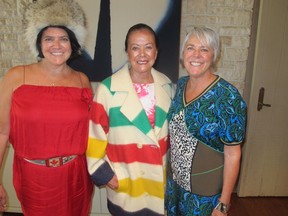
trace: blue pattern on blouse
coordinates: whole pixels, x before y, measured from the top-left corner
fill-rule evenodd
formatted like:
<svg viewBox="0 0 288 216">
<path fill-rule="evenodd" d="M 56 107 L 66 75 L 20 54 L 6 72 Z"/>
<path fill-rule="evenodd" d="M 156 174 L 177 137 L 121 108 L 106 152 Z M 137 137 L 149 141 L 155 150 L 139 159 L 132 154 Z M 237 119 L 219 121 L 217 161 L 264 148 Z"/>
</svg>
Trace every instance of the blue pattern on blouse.
<svg viewBox="0 0 288 216">
<path fill-rule="evenodd" d="M 223 152 L 224 146 L 223 144 L 231 145 L 243 142 L 245 136 L 246 118 L 246 104 L 237 89 L 232 85 L 223 79 L 219 77 L 200 95 L 198 97 L 187 103 L 185 101 L 185 93 L 186 85 L 189 79 L 189 75 L 179 79 L 175 96 L 172 102 L 168 115 L 168 122 L 172 119 L 174 115 L 178 113 L 182 110 L 184 110 L 185 120 L 186 125 L 190 133 L 199 140 L 218 151 Z"/>
</svg>

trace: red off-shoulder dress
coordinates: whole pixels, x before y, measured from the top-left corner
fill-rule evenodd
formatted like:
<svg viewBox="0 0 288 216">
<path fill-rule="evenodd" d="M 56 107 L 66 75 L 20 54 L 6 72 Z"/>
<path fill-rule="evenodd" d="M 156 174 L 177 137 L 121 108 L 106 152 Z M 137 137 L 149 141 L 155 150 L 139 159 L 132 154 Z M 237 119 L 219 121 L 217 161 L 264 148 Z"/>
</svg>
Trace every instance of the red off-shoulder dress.
<svg viewBox="0 0 288 216">
<path fill-rule="evenodd" d="M 24 84 L 14 91 L 11 104 L 10 141 L 15 151 L 13 169 L 13 183 L 24 214 L 26 216 L 49 216 L 53 215 L 64 216 L 85 216 L 89 214 L 93 190 L 93 185 L 88 175 L 85 154 L 87 143 L 88 131 L 89 105 L 92 99 L 92 94 L 91 90 L 86 88 L 47 86 L 37 86 Z M 48 167 L 28 162 L 24 159 L 35 160 L 39 160 L 61 156 L 69 156 L 72 155 L 78 155 L 75 159 L 59 167 Z"/>
</svg>

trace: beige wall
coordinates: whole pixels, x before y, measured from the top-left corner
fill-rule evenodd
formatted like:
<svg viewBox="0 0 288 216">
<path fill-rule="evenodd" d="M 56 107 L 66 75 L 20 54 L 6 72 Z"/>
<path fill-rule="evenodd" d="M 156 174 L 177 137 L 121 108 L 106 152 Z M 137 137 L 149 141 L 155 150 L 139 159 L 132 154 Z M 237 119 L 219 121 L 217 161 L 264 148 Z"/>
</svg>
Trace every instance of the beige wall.
<svg viewBox="0 0 288 216">
<path fill-rule="evenodd" d="M 231 82 L 243 93 L 245 84 L 246 68 L 250 38 L 252 18 L 253 0 L 182 0 L 181 41 L 181 45 L 187 31 L 194 25 L 205 25 L 215 30 L 220 34 L 222 43 L 222 54 L 217 73 L 224 78 Z M 0 46 L 1 50 L 0 57 L 0 77 L 4 75 L 7 70 L 11 67 L 20 64 L 27 64 L 35 61 L 35 57 L 31 56 L 23 35 L 23 29 L 22 18 L 24 7 L 33 0 L 0 0 Z M 182 67 L 180 67 L 180 76 L 187 75 Z"/>
<path fill-rule="evenodd" d="M 246 65 L 248 57 L 248 52 L 252 20 L 252 12 L 254 0 L 182 0 L 181 44 L 189 28 L 194 25 L 204 25 L 213 29 L 218 32 L 221 38 L 222 47 L 222 51 L 217 73 L 218 74 L 232 83 L 243 93 L 246 70 Z M 185 72 L 181 67 L 180 76 L 185 75 Z"/>
</svg>

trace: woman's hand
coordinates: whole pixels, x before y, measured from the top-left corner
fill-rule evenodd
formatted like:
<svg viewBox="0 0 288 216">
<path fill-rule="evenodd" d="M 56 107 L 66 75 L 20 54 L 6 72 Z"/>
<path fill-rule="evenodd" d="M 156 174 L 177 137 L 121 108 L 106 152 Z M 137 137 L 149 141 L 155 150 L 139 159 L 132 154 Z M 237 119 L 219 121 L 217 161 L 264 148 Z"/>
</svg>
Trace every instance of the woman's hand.
<svg viewBox="0 0 288 216">
<path fill-rule="evenodd" d="M 212 216 L 227 216 L 227 214 L 225 214 L 216 209 L 214 209 L 211 215 Z"/>
<path fill-rule="evenodd" d="M 114 190 L 118 189 L 119 185 L 118 183 L 118 179 L 116 175 L 114 175 L 111 180 L 107 183 L 107 186 L 113 190 Z"/>
<path fill-rule="evenodd" d="M 6 210 L 7 205 L 6 194 L 5 190 L 1 184 L 0 185 L 0 212 L 2 212 Z"/>
</svg>

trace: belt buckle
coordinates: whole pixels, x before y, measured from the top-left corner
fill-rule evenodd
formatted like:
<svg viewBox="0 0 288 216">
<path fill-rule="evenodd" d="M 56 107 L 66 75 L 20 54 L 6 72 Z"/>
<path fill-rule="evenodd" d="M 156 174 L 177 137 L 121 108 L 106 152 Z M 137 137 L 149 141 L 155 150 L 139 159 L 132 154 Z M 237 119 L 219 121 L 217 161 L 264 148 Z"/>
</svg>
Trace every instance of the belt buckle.
<svg viewBox="0 0 288 216">
<path fill-rule="evenodd" d="M 55 158 L 50 158 L 46 160 L 46 166 L 49 167 L 58 167 L 62 165 L 62 157 L 53 157 Z"/>
</svg>

